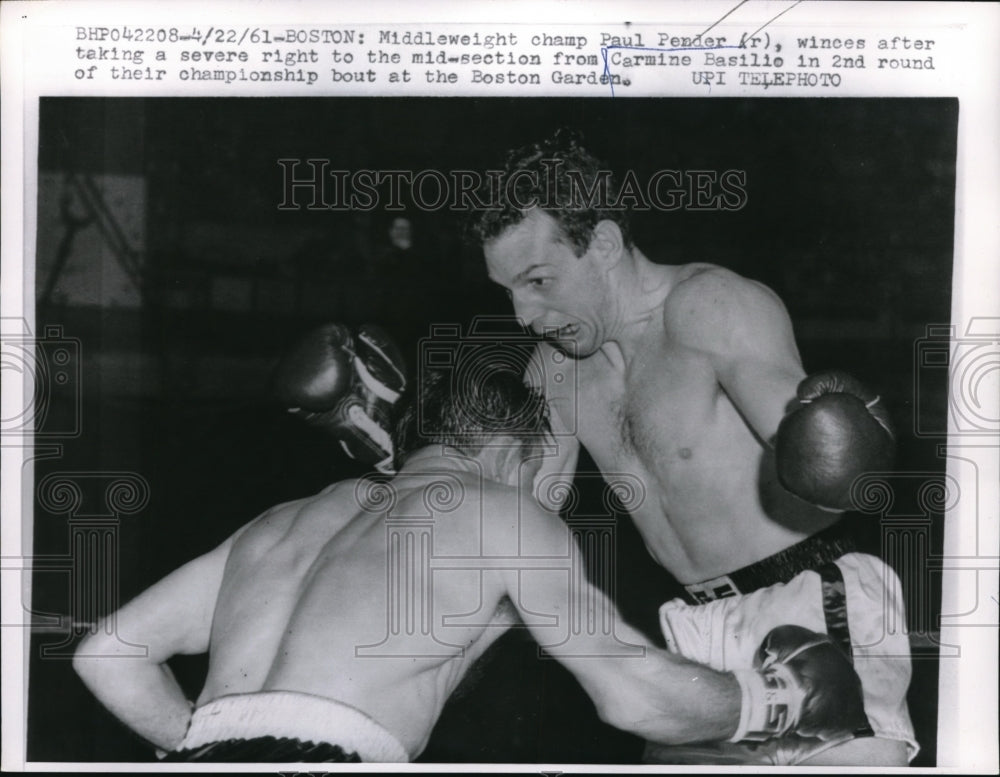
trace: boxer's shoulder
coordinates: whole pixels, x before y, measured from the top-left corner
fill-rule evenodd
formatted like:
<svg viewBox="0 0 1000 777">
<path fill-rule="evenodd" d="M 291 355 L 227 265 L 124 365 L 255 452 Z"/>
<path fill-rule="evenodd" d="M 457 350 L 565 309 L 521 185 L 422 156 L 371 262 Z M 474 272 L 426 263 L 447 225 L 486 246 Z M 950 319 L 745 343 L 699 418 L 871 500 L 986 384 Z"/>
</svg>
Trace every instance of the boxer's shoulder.
<svg viewBox="0 0 1000 777">
<path fill-rule="evenodd" d="M 241 528 L 232 537 L 235 558 L 240 558 L 246 554 L 253 556 L 266 550 L 276 542 L 294 536 L 309 536 L 313 541 L 324 542 L 339 531 L 358 511 L 357 501 L 354 497 L 354 481 L 341 481 L 312 496 L 275 505 Z"/>
<path fill-rule="evenodd" d="M 695 347 L 707 347 L 714 351 L 720 340 L 729 340 L 747 333 L 760 333 L 769 329 L 772 324 L 782 325 L 787 317 L 783 304 L 774 292 L 766 286 L 720 266 L 705 264 L 692 264 L 679 267 L 672 286 L 663 304 L 663 320 L 665 329 L 669 337 Z"/>
<path fill-rule="evenodd" d="M 721 266 L 700 263 L 678 266 L 670 290 L 664 302 L 665 315 L 684 316 L 719 309 L 738 295 L 753 291 L 760 285 Z"/>
</svg>

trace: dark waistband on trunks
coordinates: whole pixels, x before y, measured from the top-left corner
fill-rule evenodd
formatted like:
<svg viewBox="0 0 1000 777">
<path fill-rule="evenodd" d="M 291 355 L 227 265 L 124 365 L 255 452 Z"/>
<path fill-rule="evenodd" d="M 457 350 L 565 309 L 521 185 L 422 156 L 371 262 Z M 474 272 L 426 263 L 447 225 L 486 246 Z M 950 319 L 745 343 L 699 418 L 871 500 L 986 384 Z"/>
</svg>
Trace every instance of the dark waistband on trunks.
<svg viewBox="0 0 1000 777">
<path fill-rule="evenodd" d="M 347 752 L 339 746 L 327 743 L 304 742 L 296 738 L 264 736 L 245 739 L 232 739 L 211 743 L 197 747 L 172 751 L 162 758 L 162 762 L 215 763 L 357 763 L 362 761 L 357 753 Z"/>
<path fill-rule="evenodd" d="M 755 563 L 721 576 L 698 583 L 684 585 L 685 597 L 689 604 L 702 604 L 717 599 L 749 593 L 772 585 L 788 582 L 803 571 L 819 569 L 848 553 L 856 551 L 857 547 L 847 521 L 841 519 L 829 527 L 773 555 Z"/>
</svg>

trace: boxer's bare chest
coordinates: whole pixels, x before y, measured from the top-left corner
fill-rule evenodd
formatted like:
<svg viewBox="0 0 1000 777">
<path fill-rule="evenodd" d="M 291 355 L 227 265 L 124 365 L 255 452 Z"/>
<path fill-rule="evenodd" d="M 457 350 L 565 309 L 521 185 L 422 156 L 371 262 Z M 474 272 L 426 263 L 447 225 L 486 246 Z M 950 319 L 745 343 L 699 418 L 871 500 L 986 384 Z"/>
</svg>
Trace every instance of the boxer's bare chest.
<svg viewBox="0 0 1000 777">
<path fill-rule="evenodd" d="M 718 421 L 715 411 L 719 389 L 711 368 L 703 357 L 680 346 L 671 345 L 664 336 L 653 336 L 644 340 L 641 347 L 626 363 L 617 345 L 605 345 L 605 352 L 577 362 L 576 400 L 578 437 L 601 468 L 616 467 L 630 471 L 643 470 L 657 480 L 667 481 L 676 468 L 688 469 L 704 456 L 713 439 L 712 428 Z"/>
<path fill-rule="evenodd" d="M 754 483 L 759 462 L 759 448 L 719 383 L 706 356 L 660 340 L 650 352 L 639 351 L 627 363 L 592 357 L 577 361 L 576 435 L 609 483 L 618 472 L 639 479 L 643 497 L 628 509 L 653 558 L 684 581 L 704 579 L 717 569 L 741 565 L 719 549 L 718 535 L 731 527 L 735 518 L 747 519 L 757 509 Z"/>
</svg>

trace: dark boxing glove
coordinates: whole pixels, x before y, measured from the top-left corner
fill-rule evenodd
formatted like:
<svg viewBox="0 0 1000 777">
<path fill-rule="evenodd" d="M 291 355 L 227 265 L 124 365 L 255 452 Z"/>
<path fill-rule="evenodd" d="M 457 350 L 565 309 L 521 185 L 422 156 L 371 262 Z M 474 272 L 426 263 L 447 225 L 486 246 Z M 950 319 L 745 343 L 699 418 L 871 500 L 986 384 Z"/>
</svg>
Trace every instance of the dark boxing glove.
<svg viewBox="0 0 1000 777">
<path fill-rule="evenodd" d="M 331 433 L 350 457 L 374 465 L 382 471 L 391 471 L 393 452 L 391 435 L 394 408 L 406 386 L 405 365 L 398 348 L 382 330 L 372 325 L 360 326 L 355 334 L 341 324 L 328 324 L 309 332 L 288 351 L 278 364 L 273 377 L 273 391 L 279 402 L 308 423 Z"/>
<path fill-rule="evenodd" d="M 798 386 L 797 394 L 801 407 L 788 414 L 780 423 L 775 442 L 775 457 L 778 479 L 788 491 L 815 505 L 832 510 L 851 509 L 851 487 L 856 478 L 865 473 L 892 469 L 895 453 L 895 439 L 889 415 L 881 398 L 848 373 L 833 371 L 807 377 Z"/>
<path fill-rule="evenodd" d="M 861 682 L 849 659 L 829 636 L 796 625 L 784 625 L 770 631 L 757 651 L 754 662 L 755 669 L 734 672 L 744 693 L 739 728 L 731 741 L 765 741 L 791 734 L 826 741 L 845 741 L 871 732 L 864 710 Z"/>
</svg>

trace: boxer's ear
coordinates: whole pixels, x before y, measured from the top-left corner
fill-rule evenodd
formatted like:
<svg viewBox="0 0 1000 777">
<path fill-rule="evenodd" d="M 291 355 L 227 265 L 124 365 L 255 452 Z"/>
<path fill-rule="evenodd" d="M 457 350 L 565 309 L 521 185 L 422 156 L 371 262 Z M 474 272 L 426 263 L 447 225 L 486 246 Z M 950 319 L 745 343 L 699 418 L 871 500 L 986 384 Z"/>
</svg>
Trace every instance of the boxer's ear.
<svg viewBox="0 0 1000 777">
<path fill-rule="evenodd" d="M 625 247 L 623 236 L 617 222 L 605 219 L 598 222 L 593 229 L 593 235 L 588 250 L 601 265 L 609 268 L 618 264 L 622 258 Z"/>
</svg>

